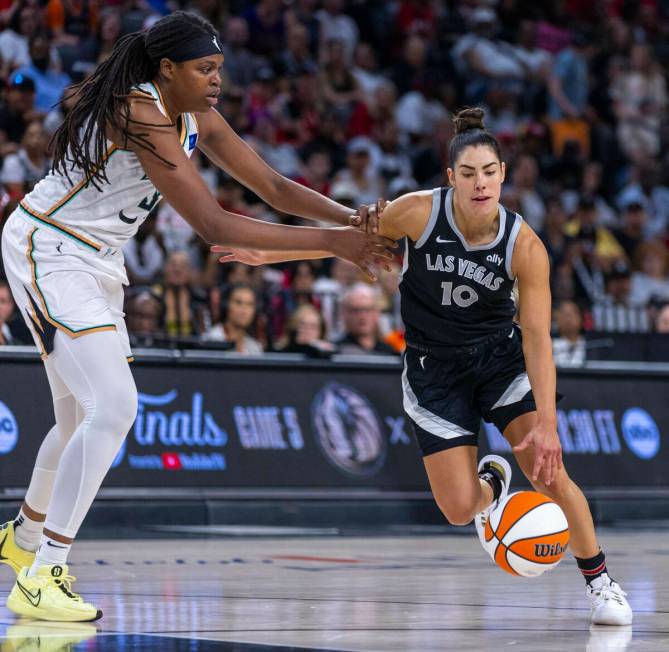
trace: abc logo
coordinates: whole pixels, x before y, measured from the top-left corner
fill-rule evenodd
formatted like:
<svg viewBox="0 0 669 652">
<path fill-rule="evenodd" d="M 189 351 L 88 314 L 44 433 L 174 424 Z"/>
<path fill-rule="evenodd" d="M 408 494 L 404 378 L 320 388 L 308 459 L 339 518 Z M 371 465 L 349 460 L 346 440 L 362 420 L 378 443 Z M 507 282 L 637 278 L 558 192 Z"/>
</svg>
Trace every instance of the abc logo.
<svg viewBox="0 0 669 652">
<path fill-rule="evenodd" d="M 640 408 L 630 408 L 623 413 L 622 422 L 622 430 L 625 441 L 632 452 L 640 458 L 645 459 L 653 458 L 658 452 L 660 445 L 660 434 L 655 422 L 648 412 Z"/>
<path fill-rule="evenodd" d="M 13 450 L 18 440 L 19 430 L 16 420 L 13 414 L 5 404 L 0 401 L 0 454 L 6 454 Z"/>
</svg>

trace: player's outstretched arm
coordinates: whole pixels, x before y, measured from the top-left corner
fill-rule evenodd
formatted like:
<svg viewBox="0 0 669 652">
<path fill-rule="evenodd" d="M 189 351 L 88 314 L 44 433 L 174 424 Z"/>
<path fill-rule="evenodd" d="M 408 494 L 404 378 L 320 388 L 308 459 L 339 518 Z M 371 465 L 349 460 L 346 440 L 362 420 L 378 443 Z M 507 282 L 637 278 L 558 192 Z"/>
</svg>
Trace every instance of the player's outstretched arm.
<svg viewBox="0 0 669 652">
<path fill-rule="evenodd" d="M 556 372 L 552 354 L 552 344 L 550 335 L 551 317 L 551 300 L 549 280 L 549 259 L 544 245 L 527 225 L 523 225 L 514 248 L 512 268 L 518 280 L 520 324 L 522 328 L 523 349 L 527 372 L 537 409 L 537 424 L 514 450 L 519 452 L 533 445 L 535 454 L 535 462 L 531 478 L 536 481 L 540 474 L 549 486 L 561 465 L 561 447 L 557 432 L 556 402 Z"/>
<path fill-rule="evenodd" d="M 271 167 L 245 142 L 238 136 L 225 120 L 214 108 L 206 113 L 197 114 L 199 127 L 198 148 L 213 162 L 243 185 L 249 188 L 268 204 L 279 211 L 306 218 L 320 220 L 340 225 L 351 225 L 364 227 L 369 223 L 371 233 L 379 226 L 374 209 L 370 209 L 369 219 L 360 220 L 359 210 L 355 211 L 281 175 Z"/>
<path fill-rule="evenodd" d="M 275 251 L 322 251 L 353 262 L 369 275 L 377 257 L 386 255 L 386 248 L 393 245 L 393 241 L 378 235 L 366 234 L 356 229 L 324 229 L 278 225 L 252 219 L 223 210 L 211 193 L 193 164 L 184 152 L 174 129 L 153 103 L 134 101 L 131 106 L 132 127 L 146 136 L 154 151 L 129 143 L 123 143 L 134 150 L 145 172 L 156 188 L 205 241 L 235 248 L 265 249 Z"/>
<path fill-rule="evenodd" d="M 431 209 L 432 191 L 420 191 L 404 195 L 387 204 L 382 210 L 382 218 L 379 222 L 379 234 L 391 240 L 396 241 L 406 236 L 415 241 L 419 239 L 427 223 Z M 214 244 L 210 249 L 215 253 L 223 254 L 219 259 L 220 263 L 239 262 L 250 265 L 258 265 L 284 262 L 296 260 L 325 258 L 331 255 L 323 251 L 298 251 L 286 252 L 255 250 L 241 250 Z M 388 270 L 387 262 L 380 257 L 377 263 Z M 387 256 L 388 260 L 393 257 Z"/>
</svg>

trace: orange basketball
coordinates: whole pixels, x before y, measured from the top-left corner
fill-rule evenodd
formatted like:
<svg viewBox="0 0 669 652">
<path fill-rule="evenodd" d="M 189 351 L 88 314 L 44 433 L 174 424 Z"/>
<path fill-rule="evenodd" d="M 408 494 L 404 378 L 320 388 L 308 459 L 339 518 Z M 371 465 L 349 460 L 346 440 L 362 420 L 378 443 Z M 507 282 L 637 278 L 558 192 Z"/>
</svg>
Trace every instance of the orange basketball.
<svg viewBox="0 0 669 652">
<path fill-rule="evenodd" d="M 542 494 L 532 491 L 524 491 L 511 494 L 491 513 L 484 530 L 482 543 L 497 565 L 511 574 L 529 577 L 536 577 L 557 566 L 563 556 L 569 542 L 569 530 L 565 515 L 557 504 Z"/>
</svg>

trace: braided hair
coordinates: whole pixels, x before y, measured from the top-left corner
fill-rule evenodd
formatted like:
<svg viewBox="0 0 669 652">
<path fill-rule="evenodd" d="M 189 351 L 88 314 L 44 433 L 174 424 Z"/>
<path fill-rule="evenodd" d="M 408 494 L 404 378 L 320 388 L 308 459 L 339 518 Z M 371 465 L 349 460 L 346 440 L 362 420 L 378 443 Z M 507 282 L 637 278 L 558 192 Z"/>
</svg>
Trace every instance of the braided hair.
<svg viewBox="0 0 669 652">
<path fill-rule="evenodd" d="M 175 125 L 159 125 L 133 120 L 130 116 L 129 94 L 134 86 L 152 80 L 157 76 L 161 59 L 180 45 L 200 36 L 215 36 L 217 32 L 211 23 L 197 15 L 178 10 L 156 22 L 149 30 L 127 34 L 117 41 L 108 59 L 99 65 L 89 78 L 72 87 L 72 91 L 61 103 L 75 95 L 78 100 L 52 138 L 53 158 L 52 170 L 64 174 L 72 184 L 68 171 L 76 167 L 80 169 L 87 180 L 99 190 L 102 182 L 109 183 L 104 166 L 108 130 L 121 135 L 125 148 L 129 142 L 148 150 L 165 164 L 173 168 L 173 164 L 157 153 L 146 132 L 131 130 L 131 124 L 146 127 L 162 127 L 171 128 Z"/>
</svg>

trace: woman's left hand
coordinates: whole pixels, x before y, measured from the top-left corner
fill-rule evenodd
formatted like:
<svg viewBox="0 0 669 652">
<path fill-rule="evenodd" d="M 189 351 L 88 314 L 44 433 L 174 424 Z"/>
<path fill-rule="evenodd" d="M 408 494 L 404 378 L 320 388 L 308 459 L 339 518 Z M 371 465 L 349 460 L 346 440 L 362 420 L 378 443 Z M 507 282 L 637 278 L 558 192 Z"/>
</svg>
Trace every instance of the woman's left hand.
<svg viewBox="0 0 669 652">
<path fill-rule="evenodd" d="M 211 252 L 218 254 L 224 254 L 217 259 L 221 263 L 225 263 L 238 262 L 252 266 L 266 265 L 265 252 L 260 250 L 244 249 L 235 249 L 219 245 L 214 245 L 210 247 Z"/>
<path fill-rule="evenodd" d="M 357 228 L 366 233 L 370 233 L 374 234 L 378 233 L 381 215 L 385 207 L 388 203 L 385 199 L 379 198 L 375 204 L 367 205 L 361 205 L 356 212 L 349 219 L 349 225 Z"/>
</svg>

